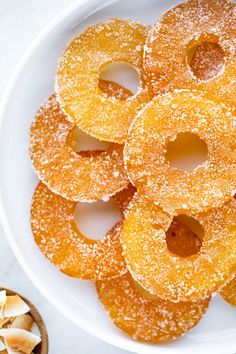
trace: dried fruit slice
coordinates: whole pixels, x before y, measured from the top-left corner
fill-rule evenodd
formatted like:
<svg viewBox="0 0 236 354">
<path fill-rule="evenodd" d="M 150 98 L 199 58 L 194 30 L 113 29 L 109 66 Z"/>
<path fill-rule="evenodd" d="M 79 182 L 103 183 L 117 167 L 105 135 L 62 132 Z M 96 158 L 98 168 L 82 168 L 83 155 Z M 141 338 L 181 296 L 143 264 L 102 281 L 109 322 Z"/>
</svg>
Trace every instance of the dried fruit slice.
<svg viewBox="0 0 236 354">
<path fill-rule="evenodd" d="M 233 279 L 224 286 L 220 292 L 220 294 L 224 299 L 227 302 L 231 305 L 234 306 L 236 306 L 236 277 L 233 278 Z"/>
<path fill-rule="evenodd" d="M 148 201 L 136 194 L 129 206 L 125 218 L 121 235 L 121 240 L 123 247 L 125 260 L 132 275 L 142 286 L 150 292 L 164 299 L 175 302 L 184 301 L 195 301 L 210 296 L 211 294 L 220 290 L 227 280 L 235 274 L 236 266 L 236 200 L 233 199 L 222 206 L 211 210 L 205 213 L 199 213 L 191 216 L 199 223 L 203 229 L 203 236 L 201 249 L 195 254 L 188 257 L 182 257 L 172 253 L 167 247 L 166 238 L 166 234 L 172 222 L 174 216 L 164 212 L 156 205 L 151 206 Z"/>
<path fill-rule="evenodd" d="M 41 107 L 31 127 L 30 136 L 30 153 L 33 164 L 38 176 L 53 192 L 73 201 L 90 202 L 101 199 L 106 200 L 113 195 L 127 186 L 129 182 L 123 164 L 123 145 L 112 144 L 106 151 L 96 151 L 77 153 L 74 151 L 70 143 L 70 136 L 74 128 L 74 124 L 70 123 L 61 109 L 54 95 Z M 121 92 L 124 89 L 120 87 Z"/>
<path fill-rule="evenodd" d="M 236 75 L 236 60 L 235 56 L 236 46 L 235 38 L 236 24 L 236 15 L 235 4 L 228 0 L 191 0 L 182 3 L 171 9 L 164 14 L 161 19 L 153 28 L 148 37 L 145 49 L 144 62 L 145 72 L 153 90 L 157 94 L 176 89 L 194 89 L 206 91 L 235 106 L 236 101 L 235 97 L 236 83 L 234 79 Z M 203 48 L 207 51 L 205 55 L 199 59 L 199 55 Z"/>
<path fill-rule="evenodd" d="M 122 255 L 122 249 L 119 238 L 122 226 L 122 222 L 118 223 L 103 239 L 97 241 L 86 238 L 77 228 L 74 221 L 74 211 L 76 203 L 67 200 L 53 193 L 44 185 L 41 182 L 36 189 L 33 199 L 31 214 L 31 222 L 33 234 L 36 242 L 43 254 L 63 272 L 73 277 L 90 280 L 95 280 L 118 276 L 126 272 L 126 265 Z M 125 201 L 121 201 L 121 207 Z"/>
<path fill-rule="evenodd" d="M 183 90 L 157 97 L 139 114 L 133 122 L 129 132 L 130 136 L 125 145 L 124 156 L 126 167 L 130 178 L 140 194 L 145 196 L 154 203 L 159 204 L 166 211 L 171 213 L 202 212 L 221 205 L 234 196 L 236 188 L 236 150 L 235 146 L 236 134 L 235 116 L 231 110 L 225 107 L 221 101 L 214 99 L 205 94 Z M 183 133 L 190 133 L 195 135 L 206 143 L 208 151 L 207 160 L 192 170 L 188 171 L 182 171 L 170 165 L 166 156 L 168 142 L 175 140 L 178 135 Z"/>
<path fill-rule="evenodd" d="M 205 313 L 208 307 L 209 299 L 201 300 L 194 302 L 185 302 L 173 303 L 169 301 L 165 301 L 159 298 L 151 298 L 147 295 L 137 286 L 129 273 L 118 278 L 95 282 L 99 298 L 106 312 L 116 326 L 128 335 L 139 341 L 158 343 L 170 341 L 186 333 L 197 324 Z"/>
<path fill-rule="evenodd" d="M 87 133 L 99 139 L 112 142 L 122 143 L 126 140 L 129 126 L 136 114 L 146 103 L 150 101 L 150 96 L 142 78 L 143 47 L 147 37 L 149 26 L 127 20 L 117 19 L 113 19 L 106 23 L 97 24 L 88 28 L 86 31 L 70 41 L 59 63 L 56 80 L 56 90 L 57 96 L 61 104 L 69 119 L 81 129 Z M 135 95 L 124 100 L 115 99 L 104 94 L 98 84 L 100 72 L 105 66 L 115 62 L 121 62 L 129 64 L 139 72 L 141 83 L 140 87 Z"/>
</svg>

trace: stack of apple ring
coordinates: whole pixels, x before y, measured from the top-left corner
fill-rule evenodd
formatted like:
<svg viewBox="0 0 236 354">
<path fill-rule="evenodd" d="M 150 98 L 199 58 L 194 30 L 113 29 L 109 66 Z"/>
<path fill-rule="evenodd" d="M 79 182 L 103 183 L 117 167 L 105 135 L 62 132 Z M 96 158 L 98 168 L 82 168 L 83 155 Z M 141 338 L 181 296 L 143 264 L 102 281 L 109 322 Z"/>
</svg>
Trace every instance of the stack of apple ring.
<svg viewBox="0 0 236 354">
<path fill-rule="evenodd" d="M 212 296 L 219 292 L 231 305 L 236 305 L 236 199 L 236 122 L 235 118 L 236 62 L 236 6 L 228 0 L 189 0 L 171 9 L 152 27 L 128 20 L 116 19 L 92 26 L 83 33 L 71 40 L 59 61 L 56 78 L 55 92 L 41 107 L 35 117 L 30 130 L 30 154 L 33 166 L 40 180 L 33 197 L 31 213 L 31 224 L 35 241 L 43 254 L 64 273 L 70 276 L 95 282 L 99 300 L 116 326 L 135 340 L 157 343 L 170 341 L 185 334 L 199 322 L 206 311 Z M 96 241 L 88 238 L 76 227 L 74 213 L 77 203 L 113 200 L 121 211 L 122 219 L 103 239 Z M 171 164 L 167 157 L 169 145 L 185 133 L 198 138 L 207 148 L 206 160 L 190 170 L 182 170 Z M 115 62 L 124 62 L 135 68 L 139 72 L 140 84 L 136 95 L 114 82 L 100 79 L 100 74 L 105 66 Z M 76 152 L 72 136 L 76 127 L 94 138 L 111 143 L 105 152 L 99 150 Z"/>
</svg>

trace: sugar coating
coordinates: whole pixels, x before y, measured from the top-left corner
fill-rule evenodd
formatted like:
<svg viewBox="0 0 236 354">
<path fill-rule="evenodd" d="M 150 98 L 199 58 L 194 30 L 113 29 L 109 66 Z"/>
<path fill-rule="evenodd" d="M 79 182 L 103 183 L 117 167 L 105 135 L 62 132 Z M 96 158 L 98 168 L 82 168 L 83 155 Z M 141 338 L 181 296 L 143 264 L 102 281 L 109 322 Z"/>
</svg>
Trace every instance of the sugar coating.
<svg viewBox="0 0 236 354">
<path fill-rule="evenodd" d="M 236 306 L 236 277 L 234 277 L 231 281 L 226 284 L 221 290 L 220 294 L 226 302 L 233 306 Z"/>
<path fill-rule="evenodd" d="M 153 90 L 156 94 L 182 88 L 197 89 L 209 92 L 232 104 L 236 103 L 235 93 L 236 89 L 236 9 L 235 4 L 227 0 L 191 0 L 180 4 L 166 12 L 158 23 L 153 28 L 149 35 L 145 48 L 144 59 L 144 66 L 146 74 Z M 202 78 L 196 77 L 188 64 L 187 54 L 190 49 L 203 42 L 210 42 L 219 44 L 224 54 L 225 62 L 220 71 L 215 77 Z"/>
<path fill-rule="evenodd" d="M 116 224 L 112 230 L 101 240 L 96 241 L 85 237 L 77 228 L 74 221 L 74 211 L 76 203 L 65 199 L 60 196 L 53 193 L 41 182 L 40 182 L 34 193 L 31 211 L 31 225 L 34 238 L 37 245 L 48 260 L 58 267 L 58 269 L 69 276 L 87 280 L 95 280 L 113 277 L 121 275 L 126 272 L 126 265 L 122 253 L 122 249 L 119 238 L 122 226 L 122 222 Z M 129 196 L 130 199 L 130 192 L 126 191 Z M 127 202 L 123 199 L 125 204 Z"/>
<path fill-rule="evenodd" d="M 169 301 L 165 301 L 157 297 L 152 299 L 145 295 L 135 284 L 129 273 L 117 278 L 95 282 L 99 298 L 104 308 L 115 325 L 124 332 L 136 340 L 146 342 L 151 342 L 156 343 L 167 342 L 185 334 L 185 333 L 198 324 L 208 307 L 209 299 L 201 300 L 194 302 L 180 302 L 176 304 Z"/>
<path fill-rule="evenodd" d="M 197 92 L 183 90 L 156 97 L 137 116 L 130 127 L 128 140 L 125 144 L 124 153 L 125 164 L 131 181 L 140 193 L 156 204 L 160 204 L 167 212 L 174 213 L 197 212 L 206 211 L 213 207 L 220 206 L 226 201 L 232 198 L 236 190 L 236 132 L 235 117 L 230 109 L 226 108 L 220 100 L 214 99 L 209 95 Z M 191 171 L 181 171 L 171 166 L 166 157 L 168 142 L 174 140 L 179 133 L 194 133 L 207 144 L 208 156 L 206 161 Z"/>
<path fill-rule="evenodd" d="M 195 301 L 201 298 L 205 298 L 216 292 L 233 276 L 236 271 L 236 200 L 233 199 L 222 206 L 203 213 L 197 213 L 192 215 L 200 224 L 203 228 L 204 234 L 201 247 L 198 253 L 184 258 L 174 254 L 168 250 L 166 242 L 166 233 L 170 226 L 174 216 L 166 213 L 159 207 L 154 205 L 150 208 L 150 203 L 143 197 L 136 194 L 133 199 L 126 213 L 121 234 L 121 240 L 128 269 L 136 280 L 146 289 L 150 292 L 164 299 L 175 302 L 182 301 Z"/>
<path fill-rule="evenodd" d="M 34 168 L 37 173 L 39 178 L 54 192 L 72 201 L 91 202 L 101 199 L 106 200 L 113 195 L 127 186 L 129 182 L 124 168 L 123 159 L 123 145 L 111 144 L 106 151 L 94 151 L 83 153 L 78 153 L 74 151 L 70 143 L 70 138 L 75 126 L 69 122 L 60 107 L 54 94 L 42 105 L 32 124 L 30 132 L 30 154 Z M 107 82 L 102 84 L 114 93 L 127 95 L 126 91 L 119 85 Z"/>
<path fill-rule="evenodd" d="M 125 142 L 129 126 L 136 114 L 146 103 L 150 101 L 150 96 L 144 80 L 142 71 L 143 51 L 143 47 L 146 40 L 149 27 L 145 25 L 128 20 L 117 19 L 113 19 L 108 22 L 99 24 L 89 27 L 86 31 L 70 41 L 59 63 L 56 78 L 56 93 L 63 109 L 67 114 L 69 119 L 77 125 L 85 132 L 101 140 L 119 143 Z M 99 77 L 100 73 L 105 66 L 115 62 L 123 62 L 131 65 L 140 73 L 140 86 L 137 93 L 125 100 L 121 100 L 104 95 L 98 84 Z"/>
<path fill-rule="evenodd" d="M 132 92 L 119 84 L 112 81 L 105 80 L 103 79 L 99 79 L 99 83 L 98 85 L 99 87 L 107 97 L 111 97 L 116 99 L 119 100 L 126 100 L 132 96 L 133 95 Z"/>
</svg>

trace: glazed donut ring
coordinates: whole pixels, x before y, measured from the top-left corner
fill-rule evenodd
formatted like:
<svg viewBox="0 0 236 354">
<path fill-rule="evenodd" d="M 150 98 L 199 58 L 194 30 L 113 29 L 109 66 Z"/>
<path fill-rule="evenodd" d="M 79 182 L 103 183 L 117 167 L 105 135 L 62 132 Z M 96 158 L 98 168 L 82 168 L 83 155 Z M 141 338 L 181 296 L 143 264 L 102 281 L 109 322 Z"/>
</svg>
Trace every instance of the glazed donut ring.
<svg viewBox="0 0 236 354">
<path fill-rule="evenodd" d="M 236 48 L 235 34 L 236 28 L 236 15 L 235 4 L 228 0 L 207 0 L 203 1 L 195 0 L 190 0 L 180 4 L 166 12 L 161 19 L 153 28 L 149 35 L 145 48 L 144 63 L 145 72 L 155 94 L 159 94 L 160 90 L 166 92 L 175 89 L 194 89 L 206 91 L 212 94 L 216 94 L 218 98 L 229 101 L 229 103 L 235 105 L 236 101 L 235 97 L 236 83 L 234 79 L 236 75 L 236 58 L 235 54 Z M 211 75 L 205 80 L 194 75 L 189 64 L 188 53 L 194 52 L 194 48 L 204 43 L 214 43 L 220 46 L 219 51 L 223 52 L 224 58 L 220 65 L 218 74 L 212 78 Z"/>
<path fill-rule="evenodd" d="M 127 186 L 129 182 L 123 164 L 123 145 L 111 144 L 106 151 L 94 151 L 83 153 L 76 153 L 73 149 L 70 143 L 71 134 L 75 126 L 67 120 L 53 94 L 49 99 L 41 108 L 37 114 L 31 127 L 30 136 L 30 153 L 34 168 L 40 178 L 53 192 L 73 201 L 87 202 L 91 202 L 102 199 L 107 200 L 113 195 Z M 119 86 L 114 86 L 119 88 L 118 92 L 122 92 L 123 88 Z"/>
<path fill-rule="evenodd" d="M 225 285 L 220 292 L 220 294 L 226 302 L 233 306 L 236 306 L 236 278 L 234 275 L 234 278 Z"/>
<path fill-rule="evenodd" d="M 211 210 L 205 213 L 194 214 L 193 216 L 200 224 L 203 228 L 204 234 L 200 251 L 192 256 L 183 258 L 170 252 L 167 247 L 166 240 L 166 233 L 170 226 L 173 219 L 173 214 L 172 216 L 162 211 L 159 207 L 154 205 L 151 209 L 149 204 L 145 198 L 136 194 L 129 206 L 124 222 L 121 234 L 121 240 L 127 265 L 133 277 L 146 289 L 150 292 L 164 299 L 175 302 L 182 301 L 194 301 L 207 297 L 211 294 L 218 291 L 236 271 L 236 201 L 233 199 L 222 206 Z"/>
<path fill-rule="evenodd" d="M 155 203 L 160 204 L 163 209 L 170 213 L 200 212 L 209 210 L 210 208 L 219 206 L 234 196 L 236 188 L 236 144 L 236 127 L 234 114 L 220 102 L 215 99 L 210 100 L 206 94 L 183 90 L 157 97 L 144 108 L 132 123 L 129 133 L 129 138 L 125 145 L 124 152 L 125 164 L 131 181 L 140 193 Z M 191 133 L 196 135 L 206 143 L 208 150 L 208 156 L 206 161 L 191 171 L 181 171 L 171 166 L 166 158 L 167 144 L 176 138 L 179 133 Z"/>
<path fill-rule="evenodd" d="M 77 228 L 74 221 L 74 211 L 76 203 L 65 199 L 49 190 L 44 184 L 40 182 L 34 194 L 32 203 L 31 216 L 31 225 L 34 238 L 37 245 L 48 260 L 58 267 L 60 271 L 72 277 L 88 280 L 95 280 L 118 276 L 126 273 L 126 265 L 122 255 L 122 250 L 119 238 L 122 226 L 122 222 L 118 223 L 103 239 L 97 241 L 86 238 Z"/>
<path fill-rule="evenodd" d="M 136 114 L 150 99 L 149 94 L 142 77 L 143 46 L 146 40 L 149 26 L 127 20 L 117 19 L 113 19 L 108 22 L 92 26 L 79 36 L 71 40 L 62 57 L 59 63 L 56 80 L 56 91 L 60 104 L 72 122 L 85 132 L 101 140 L 119 143 L 123 143 L 126 139 L 129 126 Z M 132 65 L 140 74 L 141 85 L 137 93 L 131 97 L 125 100 L 121 100 L 106 96 L 99 87 L 98 83 L 100 72 L 105 66 L 115 62 L 122 62 Z"/>
<path fill-rule="evenodd" d="M 197 302 L 180 302 L 176 304 L 157 298 L 150 298 L 143 292 L 136 285 L 129 273 L 118 278 L 95 282 L 99 298 L 105 310 L 115 325 L 124 332 L 136 340 L 145 342 L 160 343 L 170 341 L 184 334 L 198 324 L 208 307 L 209 299 L 201 300 Z"/>
</svg>

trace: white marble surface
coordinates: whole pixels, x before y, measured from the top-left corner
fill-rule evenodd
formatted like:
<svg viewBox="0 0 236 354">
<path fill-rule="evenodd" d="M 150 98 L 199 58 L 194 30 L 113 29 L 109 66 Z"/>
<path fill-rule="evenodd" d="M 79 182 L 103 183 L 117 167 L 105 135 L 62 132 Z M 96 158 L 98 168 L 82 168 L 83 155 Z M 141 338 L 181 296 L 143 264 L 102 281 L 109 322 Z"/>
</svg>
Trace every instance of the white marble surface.
<svg viewBox="0 0 236 354">
<path fill-rule="evenodd" d="M 18 264 L 0 228 L 0 286 L 5 286 L 20 292 L 30 299 L 38 308 L 45 320 L 49 332 L 50 346 L 49 354 L 64 354 L 68 353 L 75 354 L 90 354 L 94 353 L 113 354 L 125 354 L 126 352 L 113 347 L 97 339 L 77 328 L 56 311 L 41 295 L 33 286 Z M 49 21 L 55 17 L 63 8 L 73 2 L 73 0 L 0 0 L 0 97 L 9 78 L 15 66 L 28 46 Z"/>
</svg>

